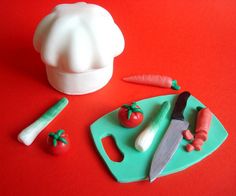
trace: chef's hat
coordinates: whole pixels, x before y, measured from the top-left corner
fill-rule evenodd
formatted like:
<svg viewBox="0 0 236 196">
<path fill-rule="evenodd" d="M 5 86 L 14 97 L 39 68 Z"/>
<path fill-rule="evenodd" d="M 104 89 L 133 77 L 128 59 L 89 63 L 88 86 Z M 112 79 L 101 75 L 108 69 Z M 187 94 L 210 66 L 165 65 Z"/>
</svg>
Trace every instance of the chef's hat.
<svg viewBox="0 0 236 196">
<path fill-rule="evenodd" d="M 121 54 L 124 48 L 124 39 L 119 27 L 115 24 L 111 15 L 103 8 L 97 5 L 81 2 L 83 3 L 67 4 L 62 4 L 55 7 L 51 14 L 47 15 L 40 23 L 36 29 L 33 42 L 36 50 L 41 53 L 42 60 L 46 65 L 46 69 L 49 82 L 55 89 L 67 94 L 84 94 L 96 91 L 108 83 L 113 73 L 113 58 Z"/>
</svg>

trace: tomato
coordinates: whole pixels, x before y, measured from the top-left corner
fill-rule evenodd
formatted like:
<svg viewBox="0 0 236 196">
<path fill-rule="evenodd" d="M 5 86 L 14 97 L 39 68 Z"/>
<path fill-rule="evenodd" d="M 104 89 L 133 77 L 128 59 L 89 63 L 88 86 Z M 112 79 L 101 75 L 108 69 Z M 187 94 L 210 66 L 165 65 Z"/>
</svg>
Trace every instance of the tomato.
<svg viewBox="0 0 236 196">
<path fill-rule="evenodd" d="M 47 143 L 49 148 L 49 152 L 55 155 L 59 155 L 64 153 L 68 151 L 70 146 L 69 139 L 68 135 L 64 133 L 64 130 L 59 130 L 55 133 L 51 132 L 51 134 L 50 132 L 47 139 Z"/>
<path fill-rule="evenodd" d="M 128 105 L 126 104 L 121 107 L 118 113 L 118 118 L 120 122 L 121 125 L 128 128 L 132 128 L 137 126 L 142 123 L 143 119 L 143 112 L 139 106 L 134 102 L 130 105 Z"/>
</svg>

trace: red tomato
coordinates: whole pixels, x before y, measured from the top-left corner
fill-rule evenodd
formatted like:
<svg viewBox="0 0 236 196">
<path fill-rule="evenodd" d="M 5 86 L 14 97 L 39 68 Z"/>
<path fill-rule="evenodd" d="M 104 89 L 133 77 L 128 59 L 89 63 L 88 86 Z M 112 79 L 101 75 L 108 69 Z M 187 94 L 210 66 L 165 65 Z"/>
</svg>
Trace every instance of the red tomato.
<svg viewBox="0 0 236 196">
<path fill-rule="evenodd" d="M 55 133 L 49 133 L 47 140 L 47 143 L 49 147 L 49 152 L 55 155 L 59 155 L 64 153 L 68 151 L 70 146 L 68 135 L 64 133 L 64 130 L 59 130 Z"/>
<path fill-rule="evenodd" d="M 135 102 L 130 105 L 123 105 L 120 109 L 118 113 L 118 118 L 120 122 L 121 125 L 125 127 L 132 128 L 138 126 L 143 120 L 143 113 L 140 107 L 139 107 Z"/>
</svg>

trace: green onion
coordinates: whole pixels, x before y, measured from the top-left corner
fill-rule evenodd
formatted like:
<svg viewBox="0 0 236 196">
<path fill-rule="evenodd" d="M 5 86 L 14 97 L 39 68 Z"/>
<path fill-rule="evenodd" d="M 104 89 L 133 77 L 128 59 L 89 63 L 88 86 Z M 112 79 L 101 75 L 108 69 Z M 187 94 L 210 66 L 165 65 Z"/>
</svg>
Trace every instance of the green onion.
<svg viewBox="0 0 236 196">
<path fill-rule="evenodd" d="M 32 143 L 40 132 L 59 114 L 66 106 L 68 104 L 68 100 L 67 98 L 63 98 L 60 100 L 48 110 L 39 118 L 34 122 L 26 128 L 23 130 L 21 132 L 18 136 L 18 140 L 28 146 L 32 144 Z"/>
<path fill-rule="evenodd" d="M 144 130 L 140 133 L 136 139 L 135 144 L 135 148 L 139 151 L 143 152 L 147 150 L 150 146 L 151 145 L 154 138 L 156 134 L 160 127 L 160 125 L 165 117 L 170 108 L 170 103 L 168 102 L 164 102 L 161 107 L 159 112 L 158 115 L 153 118 L 153 119 Z"/>
</svg>

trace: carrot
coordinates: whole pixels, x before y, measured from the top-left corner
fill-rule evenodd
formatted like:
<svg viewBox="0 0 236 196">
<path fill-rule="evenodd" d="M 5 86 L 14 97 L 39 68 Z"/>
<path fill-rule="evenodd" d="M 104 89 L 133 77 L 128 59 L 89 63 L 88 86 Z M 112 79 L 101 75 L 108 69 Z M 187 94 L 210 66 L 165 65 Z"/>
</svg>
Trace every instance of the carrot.
<svg viewBox="0 0 236 196">
<path fill-rule="evenodd" d="M 208 134 L 210 127 L 212 116 L 212 112 L 207 108 L 197 107 L 198 112 L 197 117 L 195 132 L 194 141 L 193 139 L 192 144 L 188 144 L 186 147 L 186 150 L 189 152 L 193 150 L 194 147 L 195 150 L 200 151 L 204 143 L 207 139 L 208 138 Z M 193 148 L 191 147 L 193 146 Z"/>
<path fill-rule="evenodd" d="M 202 146 L 204 142 L 203 140 L 199 138 L 195 138 L 192 143 L 193 147 L 194 145 L 195 150 L 196 150 L 200 151 Z"/>
<path fill-rule="evenodd" d="M 194 136 L 193 135 L 190 130 L 184 130 L 182 133 L 182 134 L 184 138 L 185 139 L 190 141 L 191 140 L 192 140 Z"/>
<path fill-rule="evenodd" d="M 212 117 L 212 112 L 208 109 L 210 108 L 204 108 L 198 107 L 197 110 L 199 110 L 197 117 L 197 120 L 195 132 L 197 133 L 201 132 L 205 132 L 207 134 L 209 130 Z"/>
<path fill-rule="evenodd" d="M 177 80 L 173 80 L 171 77 L 167 76 L 160 75 L 156 74 L 143 74 L 139 75 L 134 75 L 126 77 L 123 78 L 124 81 L 133 83 L 149 85 L 156 86 L 164 88 L 171 88 L 175 90 L 179 90 L 180 88 L 177 83 Z"/>
<path fill-rule="evenodd" d="M 194 150 L 196 148 L 191 144 L 187 144 L 185 148 L 187 152 L 190 152 Z"/>
</svg>

